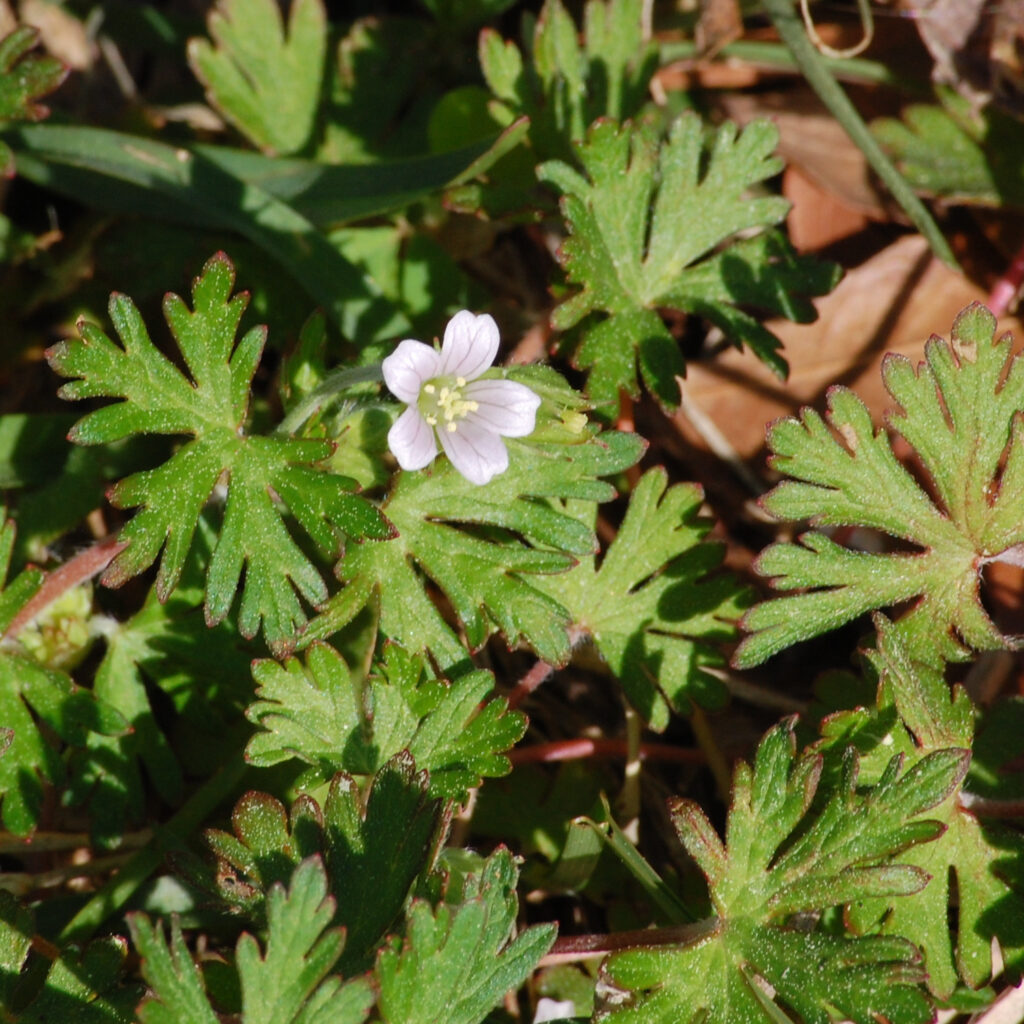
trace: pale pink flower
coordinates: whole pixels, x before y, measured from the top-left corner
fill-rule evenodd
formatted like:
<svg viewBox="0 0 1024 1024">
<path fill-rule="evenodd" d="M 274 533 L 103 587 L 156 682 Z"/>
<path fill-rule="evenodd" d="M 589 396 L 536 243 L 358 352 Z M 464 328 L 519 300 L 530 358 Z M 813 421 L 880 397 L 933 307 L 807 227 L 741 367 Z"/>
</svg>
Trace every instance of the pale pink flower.
<svg viewBox="0 0 1024 1024">
<path fill-rule="evenodd" d="M 403 340 L 382 363 L 383 377 L 390 391 L 408 406 L 388 432 L 388 445 L 403 470 L 419 470 L 431 463 L 438 453 L 438 441 L 457 471 L 474 484 L 482 485 L 508 468 L 508 454 L 502 437 L 522 437 L 532 433 L 541 398 L 525 385 L 502 379 L 477 379 L 491 366 L 497 354 L 500 339 L 496 323 L 490 315 L 476 315 L 464 310 L 456 314 L 446 326 L 441 351 L 415 340 Z"/>
</svg>

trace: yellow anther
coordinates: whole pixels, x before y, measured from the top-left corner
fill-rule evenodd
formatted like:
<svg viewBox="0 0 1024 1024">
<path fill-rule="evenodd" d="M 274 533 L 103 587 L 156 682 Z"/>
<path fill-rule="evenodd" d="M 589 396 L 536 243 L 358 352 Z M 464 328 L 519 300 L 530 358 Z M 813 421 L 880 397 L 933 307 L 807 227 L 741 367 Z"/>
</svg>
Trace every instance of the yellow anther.
<svg viewBox="0 0 1024 1024">
<path fill-rule="evenodd" d="M 423 390 L 428 394 L 434 394 L 436 390 L 435 385 L 429 383 L 424 385 Z"/>
<path fill-rule="evenodd" d="M 456 378 L 456 383 L 457 387 L 461 388 L 465 386 L 467 382 L 465 378 L 460 376 Z"/>
<path fill-rule="evenodd" d="M 436 416 L 428 415 L 426 419 L 427 424 L 431 426 L 437 426 L 437 420 Z"/>
<path fill-rule="evenodd" d="M 455 432 L 457 429 L 457 423 L 453 422 L 449 422 L 445 425 L 448 432 Z"/>
</svg>

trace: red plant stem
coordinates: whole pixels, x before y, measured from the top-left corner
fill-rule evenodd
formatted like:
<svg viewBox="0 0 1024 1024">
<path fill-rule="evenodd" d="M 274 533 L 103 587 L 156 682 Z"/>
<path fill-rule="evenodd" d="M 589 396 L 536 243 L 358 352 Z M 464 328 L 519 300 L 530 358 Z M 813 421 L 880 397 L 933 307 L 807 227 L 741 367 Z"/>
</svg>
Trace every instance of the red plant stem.
<svg viewBox="0 0 1024 1024">
<path fill-rule="evenodd" d="M 538 744 L 514 749 L 508 755 L 513 764 L 540 762 L 554 762 L 599 757 L 625 758 L 629 755 L 626 740 L 612 738 L 604 739 L 579 738 Z M 671 746 L 667 744 L 649 743 L 639 745 L 639 759 L 691 764 L 705 764 L 707 759 L 701 750 Z"/>
<path fill-rule="evenodd" d="M 630 948 L 646 948 L 667 945 L 680 945 L 692 943 L 716 931 L 720 925 L 719 919 L 712 918 L 687 925 L 629 931 L 607 934 L 592 934 L 558 937 L 549 954 L 541 960 L 540 966 L 549 966 L 560 963 L 572 962 L 590 956 L 604 955 Z"/>
<path fill-rule="evenodd" d="M 1024 818 L 1024 799 L 995 799 L 982 797 L 962 790 L 958 796 L 958 804 L 962 809 L 982 818 L 1020 819 Z"/>
<path fill-rule="evenodd" d="M 12 639 L 45 608 L 70 589 L 101 573 L 118 554 L 127 547 L 127 543 L 112 536 L 93 544 L 47 575 L 38 591 L 19 611 L 8 625 L 3 634 L 3 639 Z"/>
<path fill-rule="evenodd" d="M 518 707 L 523 701 L 553 674 L 555 670 L 554 666 L 542 660 L 538 660 L 520 680 L 507 698 L 509 708 L 513 709 Z"/>
<path fill-rule="evenodd" d="M 998 318 L 1005 315 L 1010 305 L 1024 283 L 1024 244 L 1021 245 L 1004 274 L 997 280 L 990 293 L 987 304 L 992 313 Z"/>
</svg>

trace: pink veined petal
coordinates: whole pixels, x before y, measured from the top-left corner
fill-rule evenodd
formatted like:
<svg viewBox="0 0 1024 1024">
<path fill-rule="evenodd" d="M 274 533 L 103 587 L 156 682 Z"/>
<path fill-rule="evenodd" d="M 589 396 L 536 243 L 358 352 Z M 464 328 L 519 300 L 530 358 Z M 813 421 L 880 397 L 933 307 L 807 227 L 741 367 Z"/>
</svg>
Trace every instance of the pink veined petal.
<svg viewBox="0 0 1024 1024">
<path fill-rule="evenodd" d="M 446 326 L 441 350 L 439 374 L 473 380 L 489 368 L 497 355 L 500 339 L 498 328 L 492 317 L 486 314 L 476 315 L 464 309 L 456 314 Z"/>
<path fill-rule="evenodd" d="M 401 341 L 394 351 L 382 361 L 382 369 L 385 382 L 389 390 L 403 402 L 414 403 L 418 397 L 423 383 L 439 374 L 440 356 L 432 347 L 415 340 L 410 339 Z"/>
<path fill-rule="evenodd" d="M 465 397 L 478 403 L 477 410 L 466 415 L 466 421 L 508 437 L 521 437 L 532 433 L 535 427 L 536 412 L 541 402 L 540 397 L 528 387 L 513 381 L 488 379 L 471 383 L 464 389 Z"/>
<path fill-rule="evenodd" d="M 416 470 L 424 468 L 436 457 L 438 451 L 433 429 L 426 422 L 415 406 L 409 406 L 399 417 L 388 432 L 388 446 L 401 467 L 406 470 Z"/>
<path fill-rule="evenodd" d="M 455 432 L 440 431 L 441 444 L 457 471 L 474 484 L 483 485 L 506 470 L 509 462 L 507 450 L 499 435 L 491 431 L 475 427 L 468 427 L 463 422 Z"/>
</svg>

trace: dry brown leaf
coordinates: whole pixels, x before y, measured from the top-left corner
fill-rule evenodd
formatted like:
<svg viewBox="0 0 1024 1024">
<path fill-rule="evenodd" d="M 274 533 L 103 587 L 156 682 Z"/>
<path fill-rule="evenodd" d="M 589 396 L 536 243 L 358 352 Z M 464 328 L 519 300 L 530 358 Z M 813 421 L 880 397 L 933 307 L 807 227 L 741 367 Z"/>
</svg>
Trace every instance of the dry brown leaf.
<svg viewBox="0 0 1024 1024">
<path fill-rule="evenodd" d="M 20 7 L 20 19 L 22 23 L 37 28 L 43 45 L 48 52 L 75 70 L 84 71 L 92 67 L 98 55 L 97 47 L 89 35 L 83 22 L 50 0 L 22 0 Z"/>
<path fill-rule="evenodd" d="M 795 414 L 804 404 L 823 411 L 826 391 L 833 384 L 845 384 L 857 392 L 876 417 L 892 404 L 879 375 L 880 362 L 887 351 L 901 352 L 916 362 L 922 358 L 924 343 L 932 333 L 947 334 L 957 313 L 971 301 L 985 301 L 985 292 L 932 257 L 923 237 L 905 236 L 848 274 L 834 292 L 816 303 L 820 317 L 814 324 L 800 325 L 780 320 L 768 324 L 784 343 L 784 354 L 791 366 L 790 380 L 784 384 L 748 353 L 730 348 L 705 363 L 690 363 L 685 383 L 686 398 L 710 417 L 739 455 L 747 459 L 764 454 L 765 425 L 778 417 Z M 674 419 L 687 442 L 701 448 L 706 447 L 683 414 Z M 1019 345 L 1023 341 L 1021 320 L 1008 316 L 1000 321 L 1000 330 L 1012 330 Z"/>
<path fill-rule="evenodd" d="M 790 241 L 799 252 L 815 252 L 865 229 L 871 221 L 864 213 L 852 207 L 811 179 L 797 165 L 789 165 L 783 173 L 782 193 L 792 204 L 786 223 Z"/>
</svg>

